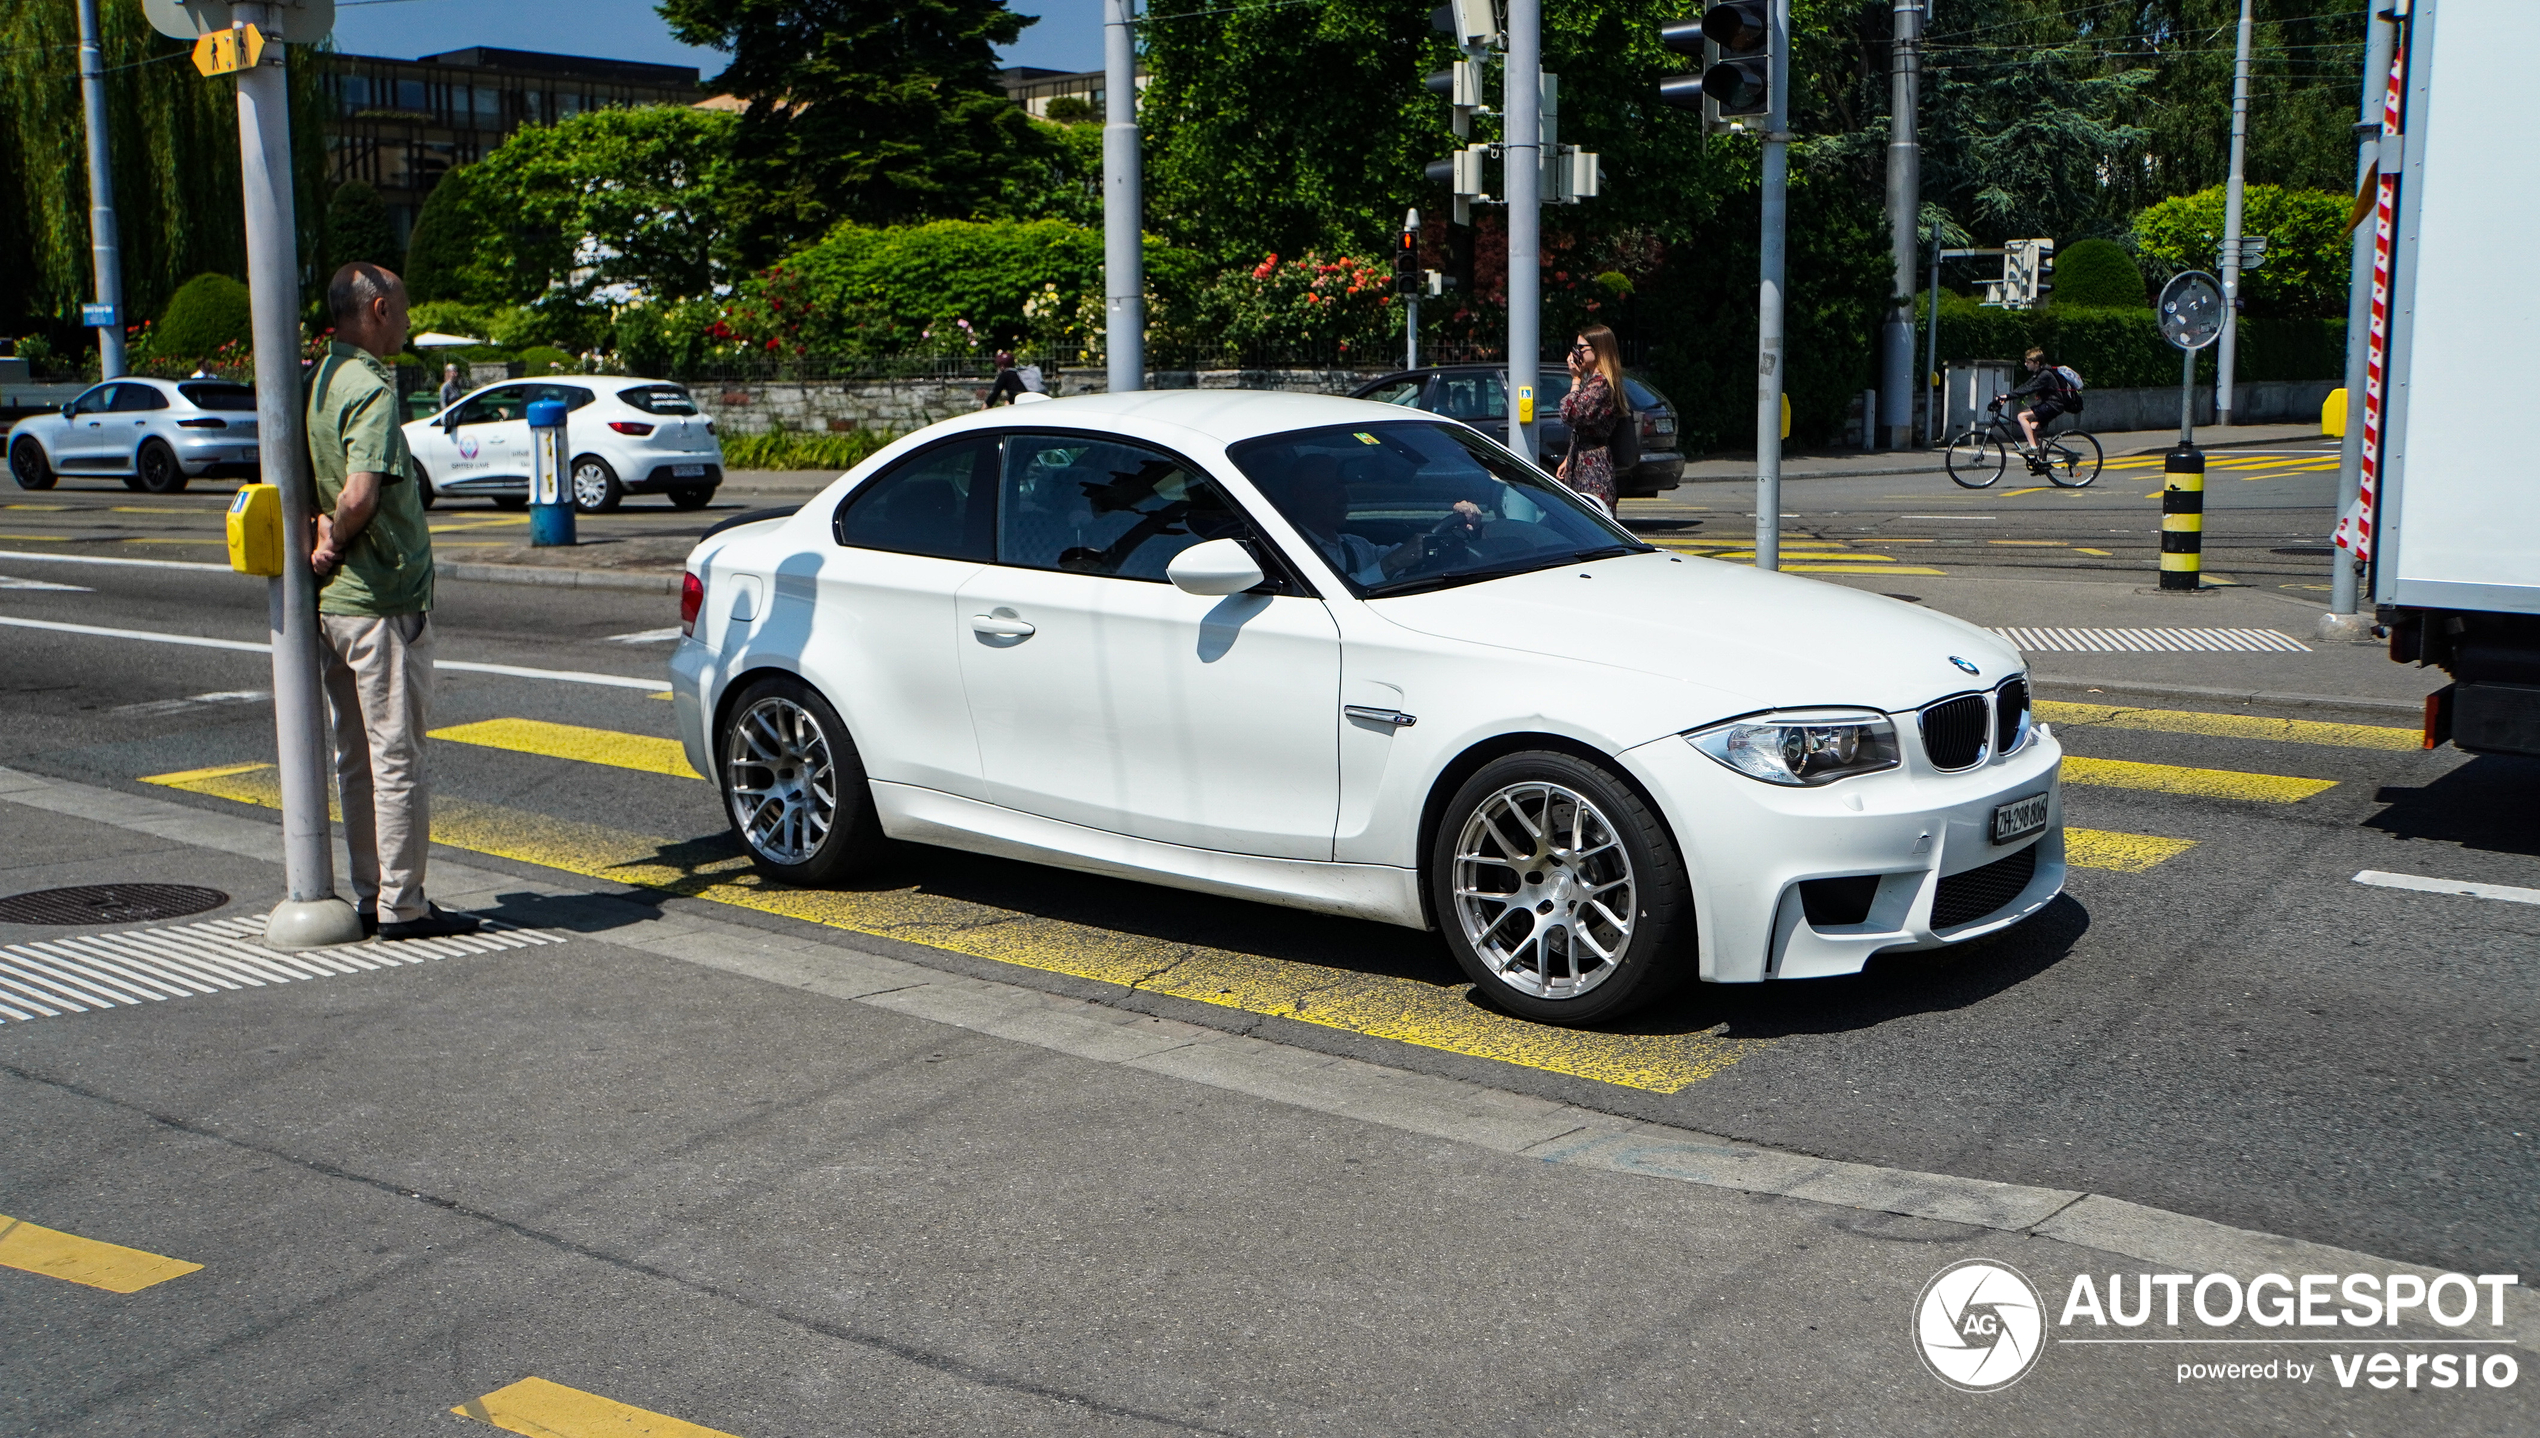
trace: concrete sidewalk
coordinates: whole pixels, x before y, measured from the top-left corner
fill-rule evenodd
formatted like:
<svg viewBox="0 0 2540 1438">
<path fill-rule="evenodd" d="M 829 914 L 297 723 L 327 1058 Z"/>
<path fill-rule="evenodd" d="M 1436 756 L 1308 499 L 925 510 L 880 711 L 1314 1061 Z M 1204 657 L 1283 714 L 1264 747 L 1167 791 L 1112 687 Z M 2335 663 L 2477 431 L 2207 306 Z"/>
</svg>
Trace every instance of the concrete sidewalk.
<svg viewBox="0 0 2540 1438">
<path fill-rule="evenodd" d="M 127 1298 L 0 1269 L 0 1427 L 62 1433 L 443 1433 L 449 1409 L 531 1375 L 726 1432 L 1676 1433 L 1734 1425 L 1861 1432 L 2276 1433 L 2290 1426 L 2409 1435 L 2514 1431 L 2531 1413 L 2524 1391 L 2342 1387 L 2327 1361 L 2472 1334 L 2527 1368 L 2540 1314 L 2520 1289 L 2468 1331 L 2409 1323 L 2329 1348 L 2239 1348 L 2275 1337 L 2248 1322 L 2137 1330 L 2209 1347 L 2074 1346 L 2126 1330 L 2056 1323 L 2080 1274 L 2427 1272 L 2100 1197 L 1817 1160 L 1287 1046 L 1237 1032 L 947 970 L 922 949 L 517 870 L 467 866 L 437 853 L 435 895 L 565 941 L 0 1025 L 0 1144 L 12 1217 L 204 1266 Z M 263 907 L 279 888 L 277 827 L 249 816 L 0 771 L 0 846 L 8 887 L 141 880 L 225 888 L 235 902 L 162 931 Z M 2042 1353 L 2018 1384 L 1979 1396 L 1944 1385 L 1916 1354 L 1918 1300 L 1941 1269 L 1974 1258 L 2015 1269 L 2037 1288 L 2034 1320 L 1988 1309 Z M 2309 1378 L 2182 1378 L 2181 1359 L 2291 1358 Z"/>
</svg>

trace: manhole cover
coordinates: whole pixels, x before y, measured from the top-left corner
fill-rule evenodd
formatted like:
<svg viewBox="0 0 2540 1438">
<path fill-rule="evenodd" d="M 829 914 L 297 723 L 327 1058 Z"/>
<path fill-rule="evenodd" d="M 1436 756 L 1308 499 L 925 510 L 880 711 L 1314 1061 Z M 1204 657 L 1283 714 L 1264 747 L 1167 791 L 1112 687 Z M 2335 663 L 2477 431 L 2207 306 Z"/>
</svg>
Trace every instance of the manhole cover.
<svg viewBox="0 0 2540 1438">
<path fill-rule="evenodd" d="M 80 925 L 156 921 L 211 910 L 229 902 L 229 895 L 211 888 L 158 884 L 111 884 L 32 891 L 0 899 L 0 922 L 47 925 Z"/>
</svg>

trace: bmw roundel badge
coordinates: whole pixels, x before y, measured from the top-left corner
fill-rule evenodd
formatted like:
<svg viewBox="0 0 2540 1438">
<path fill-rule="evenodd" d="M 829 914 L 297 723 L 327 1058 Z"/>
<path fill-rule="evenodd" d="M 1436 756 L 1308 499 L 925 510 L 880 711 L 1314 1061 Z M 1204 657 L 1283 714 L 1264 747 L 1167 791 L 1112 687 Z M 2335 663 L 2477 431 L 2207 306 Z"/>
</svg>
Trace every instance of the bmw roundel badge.
<svg viewBox="0 0 2540 1438">
<path fill-rule="evenodd" d="M 1961 657 L 1949 656 L 1951 663 L 1969 675 L 1978 675 L 1980 671 L 1978 666 Z"/>
</svg>

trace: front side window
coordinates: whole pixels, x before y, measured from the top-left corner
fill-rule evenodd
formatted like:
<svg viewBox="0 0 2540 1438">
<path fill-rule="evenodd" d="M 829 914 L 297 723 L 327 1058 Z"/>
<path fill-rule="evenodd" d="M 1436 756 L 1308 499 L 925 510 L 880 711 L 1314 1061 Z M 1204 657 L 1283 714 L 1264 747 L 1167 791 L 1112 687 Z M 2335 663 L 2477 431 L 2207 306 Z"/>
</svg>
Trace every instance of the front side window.
<svg viewBox="0 0 2540 1438">
<path fill-rule="evenodd" d="M 1438 402 L 1430 407 L 1447 417 L 1460 420 L 1503 420 L 1507 414 L 1504 375 L 1496 371 L 1483 373 L 1454 373 L 1440 377 Z"/>
<path fill-rule="evenodd" d="M 1134 444 L 1082 436 L 1016 434 L 1006 437 L 997 558 L 1005 565 L 1164 582 L 1168 563 L 1186 548 L 1217 538 L 1251 539 L 1251 528 L 1218 486 L 1180 460 Z"/>
<path fill-rule="evenodd" d="M 998 441 L 993 435 L 959 440 L 919 453 L 858 488 L 844 502 L 834 522 L 836 539 L 843 546 L 984 563 L 992 557 Z"/>
<path fill-rule="evenodd" d="M 92 414 L 106 411 L 111 403 L 113 393 L 119 386 L 108 384 L 94 387 L 78 396 L 68 408 L 71 414 Z"/>
<path fill-rule="evenodd" d="M 527 388 L 520 386 L 498 386 L 475 395 L 463 402 L 455 417 L 455 424 L 464 425 L 504 422 L 526 418 Z"/>
<path fill-rule="evenodd" d="M 1460 425 L 1413 422 L 1319 428 L 1254 439 L 1229 448 L 1235 464 L 1362 598 L 1418 592 L 1564 564 L 1650 550 L 1580 499 L 1490 440 Z"/>
</svg>

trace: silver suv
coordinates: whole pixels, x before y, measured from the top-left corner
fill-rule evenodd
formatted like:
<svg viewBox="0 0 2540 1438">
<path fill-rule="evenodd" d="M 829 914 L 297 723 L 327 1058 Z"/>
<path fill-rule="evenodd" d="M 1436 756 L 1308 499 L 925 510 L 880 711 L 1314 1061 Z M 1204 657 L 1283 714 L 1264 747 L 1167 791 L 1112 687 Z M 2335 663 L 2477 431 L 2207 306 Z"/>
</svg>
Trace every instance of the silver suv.
<svg viewBox="0 0 2540 1438">
<path fill-rule="evenodd" d="M 128 488 L 152 494 L 176 494 L 198 477 L 257 478 L 259 455 L 254 390 L 246 384 L 210 377 L 175 379 L 124 377 L 93 386 L 56 412 L 23 419 L 9 430 L 8 456 L 11 473 L 21 489 L 51 489 L 60 477 L 119 477 Z"/>
</svg>

